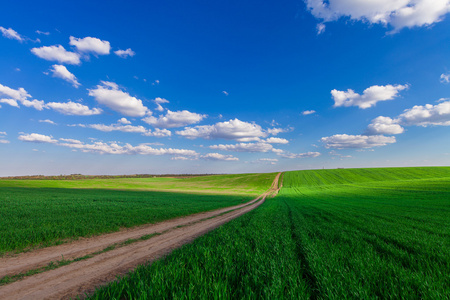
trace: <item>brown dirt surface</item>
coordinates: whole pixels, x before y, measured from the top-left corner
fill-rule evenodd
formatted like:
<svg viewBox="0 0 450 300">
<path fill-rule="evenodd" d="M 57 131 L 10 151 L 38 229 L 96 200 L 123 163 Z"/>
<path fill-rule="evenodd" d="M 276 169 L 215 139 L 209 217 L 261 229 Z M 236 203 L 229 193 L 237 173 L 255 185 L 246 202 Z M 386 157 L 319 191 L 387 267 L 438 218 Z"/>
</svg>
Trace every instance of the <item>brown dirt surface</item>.
<svg viewBox="0 0 450 300">
<path fill-rule="evenodd" d="M 276 195 L 279 189 L 279 180 L 281 172 L 275 178 L 270 189 L 261 196 L 250 202 L 236 206 L 165 221 L 155 224 L 146 225 L 100 236 L 82 239 L 69 243 L 20 254 L 16 256 L 0 258 L 0 277 L 22 273 L 44 266 L 53 261 L 64 259 L 74 259 L 103 250 L 109 246 L 122 243 L 130 239 L 138 239 L 143 236 L 156 233 L 160 234 L 146 240 L 142 240 L 96 255 L 91 258 L 82 260 L 17 281 L 0 287 L 0 299 L 65 299 L 94 291 L 95 287 L 105 284 L 113 280 L 119 275 L 123 275 L 140 264 L 155 260 L 169 253 L 174 249 L 192 241 L 196 238 L 261 205 L 267 197 Z"/>
</svg>

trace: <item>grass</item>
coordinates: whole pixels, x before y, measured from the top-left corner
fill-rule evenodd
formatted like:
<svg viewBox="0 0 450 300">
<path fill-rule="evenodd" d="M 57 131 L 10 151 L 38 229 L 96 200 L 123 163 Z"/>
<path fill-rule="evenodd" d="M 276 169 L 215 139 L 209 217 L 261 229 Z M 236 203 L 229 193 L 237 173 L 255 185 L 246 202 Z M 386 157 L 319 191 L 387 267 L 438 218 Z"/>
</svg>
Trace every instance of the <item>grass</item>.
<svg viewBox="0 0 450 300">
<path fill-rule="evenodd" d="M 231 298 L 254 299 L 445 299 L 450 295 L 450 198 L 450 168 L 393 168 L 379 169 L 324 170 L 290 172 L 284 174 L 283 188 L 276 198 L 268 200 L 257 209 L 182 247 L 163 259 L 140 267 L 119 280 L 97 290 L 90 299 L 190 299 Z"/>
<path fill-rule="evenodd" d="M 118 189 L 133 189 L 128 191 L 106 189 L 115 185 L 115 179 L 66 181 L 38 180 L 0 180 L 0 251 L 0 256 L 12 252 L 19 252 L 38 247 L 44 247 L 59 244 L 65 241 L 119 230 L 120 228 L 152 223 L 200 212 L 240 204 L 248 201 L 267 189 L 275 176 L 272 174 L 244 175 L 207 176 L 194 178 L 196 183 L 190 187 L 190 193 L 183 192 L 189 184 L 180 179 L 166 178 L 132 179 L 119 179 Z M 150 190 L 161 182 L 160 190 L 169 190 L 177 181 L 180 186 L 175 192 L 141 191 L 135 186 L 141 185 Z M 93 189 L 101 185 L 105 189 Z M 68 188 L 72 184 L 79 188 Z"/>
<path fill-rule="evenodd" d="M 50 188 L 89 189 L 103 189 L 145 191 L 165 191 L 185 193 L 206 194 L 250 195 L 255 196 L 260 194 L 267 190 L 270 186 L 276 174 L 277 173 L 264 173 L 260 174 L 241 174 L 201 176 L 184 178 L 166 177 L 144 178 L 117 178 L 101 179 L 97 178 L 73 180 L 52 180 L 0 179 L 0 187 L 9 187 Z"/>
</svg>

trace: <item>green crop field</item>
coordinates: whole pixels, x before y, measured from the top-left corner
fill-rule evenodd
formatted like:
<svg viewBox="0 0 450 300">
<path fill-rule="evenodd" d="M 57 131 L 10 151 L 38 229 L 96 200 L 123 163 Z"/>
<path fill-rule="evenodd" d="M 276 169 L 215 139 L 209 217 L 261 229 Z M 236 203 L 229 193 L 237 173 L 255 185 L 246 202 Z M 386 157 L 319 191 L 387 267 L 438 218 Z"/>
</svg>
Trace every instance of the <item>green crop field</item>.
<svg viewBox="0 0 450 300">
<path fill-rule="evenodd" d="M 0 256 L 12 251 L 18 252 L 31 248 L 54 245 L 73 238 L 95 235 L 118 230 L 122 227 L 127 227 L 156 222 L 177 217 L 239 204 L 250 200 L 269 188 L 276 174 L 249 174 L 247 175 L 234 175 L 206 176 L 182 179 L 178 178 L 116 179 L 68 180 L 0 180 Z M 167 192 L 154 191 L 162 190 Z M 122 190 L 112 190 L 114 188 Z"/>
<path fill-rule="evenodd" d="M 266 191 L 271 184 L 276 174 L 277 173 L 266 173 L 262 174 L 241 174 L 221 175 L 197 176 L 185 178 L 169 177 L 139 178 L 120 178 L 102 179 L 94 178 L 90 179 L 68 180 L 44 180 L 0 179 L 0 187 L 57 188 L 98 189 L 130 190 L 143 191 L 164 191 L 203 194 L 209 194 L 258 195 Z"/>
<path fill-rule="evenodd" d="M 450 293 L 450 168 L 405 168 L 326 170 L 288 172 L 284 174 L 283 188 L 277 197 L 268 200 L 257 209 L 231 222 L 177 250 L 167 257 L 152 264 L 141 266 L 120 280 L 98 290 L 90 299 L 189 299 L 223 299 L 228 298 L 251 299 L 309 299 L 447 299 Z"/>
</svg>

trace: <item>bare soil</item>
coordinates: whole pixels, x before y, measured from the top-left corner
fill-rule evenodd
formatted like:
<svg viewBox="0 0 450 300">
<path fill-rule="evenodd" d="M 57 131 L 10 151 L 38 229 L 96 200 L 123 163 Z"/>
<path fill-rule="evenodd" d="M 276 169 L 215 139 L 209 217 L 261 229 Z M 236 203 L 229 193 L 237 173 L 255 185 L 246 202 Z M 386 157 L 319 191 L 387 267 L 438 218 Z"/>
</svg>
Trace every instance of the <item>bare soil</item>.
<svg viewBox="0 0 450 300">
<path fill-rule="evenodd" d="M 254 209 L 263 203 L 267 196 L 277 194 L 279 187 L 279 180 L 281 172 L 275 178 L 270 189 L 261 196 L 250 202 L 236 206 L 165 221 L 160 223 L 147 225 L 90 238 L 85 238 L 69 243 L 20 254 L 16 256 L 0 258 L 0 277 L 22 273 L 46 265 L 52 261 L 77 258 L 100 251 L 112 245 L 125 242 L 130 239 L 138 239 L 143 236 L 156 233 L 160 234 L 146 240 L 139 241 L 116 249 L 96 255 L 89 259 L 78 261 L 62 267 L 24 278 L 18 281 L 0 287 L 0 299 L 64 299 L 92 292 L 97 287 L 113 280 L 119 275 L 125 274 L 139 265 L 159 258 L 169 253 L 174 249 L 192 241 L 196 238 L 249 211 Z"/>
</svg>

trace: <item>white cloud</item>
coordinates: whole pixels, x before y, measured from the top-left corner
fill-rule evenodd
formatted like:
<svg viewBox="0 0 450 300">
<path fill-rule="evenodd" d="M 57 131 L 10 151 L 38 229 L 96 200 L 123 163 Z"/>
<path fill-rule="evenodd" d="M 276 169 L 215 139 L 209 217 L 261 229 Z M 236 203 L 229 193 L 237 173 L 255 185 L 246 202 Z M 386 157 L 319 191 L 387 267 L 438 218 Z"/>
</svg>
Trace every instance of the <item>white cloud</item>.
<svg viewBox="0 0 450 300">
<path fill-rule="evenodd" d="M 32 96 L 23 88 L 22 87 L 16 90 L 0 84 L 0 95 L 4 95 L 12 98 L 16 100 L 22 101 L 27 99 L 28 98 Z"/>
<path fill-rule="evenodd" d="M 386 134 L 390 135 L 395 134 L 400 134 L 404 132 L 404 128 L 399 125 L 396 121 L 388 117 L 380 116 L 376 118 L 375 118 L 368 127 L 366 131 L 367 136 L 368 135 L 379 135 Z"/>
<path fill-rule="evenodd" d="M 450 2 L 447 0 L 378 0 L 374 1 L 356 0 L 305 0 L 308 8 L 316 18 L 325 22 L 335 21 L 343 17 L 347 17 L 353 20 L 362 21 L 371 24 L 381 24 L 385 26 L 390 26 L 392 29 L 391 33 L 395 33 L 406 27 L 409 28 L 415 27 L 428 26 L 441 21 L 445 15 L 450 11 Z"/>
<path fill-rule="evenodd" d="M 208 153 L 208 154 L 200 156 L 203 159 L 210 160 L 214 160 L 231 161 L 236 161 L 240 160 L 238 158 L 231 155 L 224 155 L 217 153 Z"/>
<path fill-rule="evenodd" d="M 267 133 L 271 135 L 274 135 L 275 136 L 280 133 L 289 132 L 293 130 L 293 129 L 294 128 L 290 127 L 285 129 L 281 128 L 271 128 L 267 129 Z"/>
<path fill-rule="evenodd" d="M 63 46 L 59 45 L 54 46 L 45 46 L 38 48 L 32 48 L 31 51 L 32 53 L 41 58 L 50 61 L 57 61 L 60 63 L 65 63 L 69 64 L 78 65 L 81 63 L 79 54 L 65 50 Z"/>
<path fill-rule="evenodd" d="M 303 115 L 308 115 L 316 113 L 316 111 L 314 110 L 305 110 L 307 111 L 303 111 L 302 114 Z"/>
<path fill-rule="evenodd" d="M 105 132 L 118 131 L 133 133 L 146 133 L 147 131 L 146 127 L 140 126 L 125 125 L 113 124 L 109 125 L 101 124 L 89 124 L 84 126 Z"/>
<path fill-rule="evenodd" d="M 181 149 L 165 148 L 159 148 L 159 149 L 151 147 L 145 144 L 141 144 L 137 146 L 133 146 L 129 144 L 120 145 L 122 144 L 115 142 L 106 143 L 99 141 L 94 142 L 90 144 L 87 144 L 80 141 L 74 140 L 70 142 L 66 139 L 63 143 L 59 143 L 58 145 L 75 149 L 85 152 L 95 153 L 102 154 L 116 154 L 139 155 L 166 155 L 188 156 L 192 156 L 197 157 L 198 153 L 192 150 Z"/>
<path fill-rule="evenodd" d="M 42 143 L 54 143 L 52 144 L 59 142 L 56 140 L 52 138 L 54 137 L 35 133 L 30 133 L 32 134 L 23 134 L 18 137 L 19 140 L 27 142 Z"/>
<path fill-rule="evenodd" d="M 163 98 L 158 97 L 153 100 L 156 104 L 157 106 L 156 110 L 161 111 L 161 112 L 165 110 L 164 109 L 161 104 L 165 103 L 169 103 L 169 101 L 168 100 Z"/>
<path fill-rule="evenodd" d="M 226 144 L 212 145 L 208 147 L 211 149 L 225 151 L 247 152 L 265 152 L 272 151 L 274 147 L 270 144 L 262 142 L 258 142 L 256 143 L 248 143 L 230 144 Z"/>
<path fill-rule="evenodd" d="M 58 125 L 56 123 L 51 120 L 47 119 L 45 120 L 39 120 L 40 123 L 48 123 L 54 125 Z"/>
<path fill-rule="evenodd" d="M 334 107 L 338 107 L 343 106 L 347 107 L 352 106 L 357 106 L 362 109 L 365 109 L 374 106 L 377 102 L 391 100 L 397 97 L 400 91 L 410 88 L 406 83 L 405 85 L 391 85 L 381 86 L 375 85 L 368 88 L 364 90 L 362 95 L 355 93 L 351 88 L 346 91 L 339 91 L 334 88 L 331 92 L 332 97 L 335 102 Z"/>
<path fill-rule="evenodd" d="M 1 26 L 0 27 L 0 31 L 1 31 L 3 36 L 9 39 L 14 39 L 19 41 L 22 42 L 25 40 L 23 37 L 14 30 L 11 28 L 7 29 Z"/>
<path fill-rule="evenodd" d="M 384 146 L 388 144 L 395 143 L 396 141 L 395 137 L 389 137 L 381 135 L 371 135 L 373 136 L 359 135 L 336 134 L 336 135 L 321 138 L 321 142 L 324 143 L 326 148 L 342 149 L 353 148 L 357 149 L 360 148 L 369 148 L 381 146 Z"/>
<path fill-rule="evenodd" d="M 326 25 L 324 23 L 320 23 L 318 24 L 317 24 L 316 28 L 317 32 L 317 36 L 318 35 L 322 34 L 325 30 L 326 29 Z"/>
<path fill-rule="evenodd" d="M 227 96 L 230 94 L 226 91 L 222 91 L 223 94 Z"/>
<path fill-rule="evenodd" d="M 283 138 L 282 138 L 271 137 L 267 139 L 263 142 L 267 143 L 282 144 L 288 144 L 289 142 L 289 141 Z"/>
<path fill-rule="evenodd" d="M 124 115 L 132 117 L 142 117 L 148 112 L 149 112 L 148 108 L 143 105 L 142 100 L 136 98 L 129 95 L 128 93 L 121 91 L 116 83 L 104 81 L 101 81 L 102 85 L 97 85 L 95 89 L 89 89 L 89 95 L 94 97 L 98 103 L 102 104 L 108 107 L 113 110 L 123 114 Z"/>
<path fill-rule="evenodd" d="M 162 137 L 166 137 L 171 136 L 171 131 L 164 129 L 157 129 L 153 130 L 153 131 L 142 126 L 123 125 L 119 124 L 113 124 L 109 125 L 101 124 L 79 124 L 75 126 L 77 126 L 86 128 L 90 128 L 105 132 L 119 131 L 123 132 L 132 133 L 140 133 L 145 136 Z"/>
<path fill-rule="evenodd" d="M 65 66 L 61 65 L 56 65 L 56 64 L 52 66 L 53 67 L 49 70 L 54 74 L 51 76 L 62 79 L 70 83 L 76 88 L 77 88 L 81 85 L 80 84 L 74 74 L 71 73 Z"/>
<path fill-rule="evenodd" d="M 117 123 L 126 124 L 131 124 L 131 122 L 125 118 L 123 117 L 117 121 L 119 122 Z"/>
<path fill-rule="evenodd" d="M 20 107 L 17 101 L 13 99 L 0 99 L 0 103 L 4 103 L 9 105 L 15 107 L 19 108 Z"/>
<path fill-rule="evenodd" d="M 423 106 L 414 106 L 413 108 L 405 110 L 402 114 L 399 115 L 396 121 L 403 125 L 408 126 L 413 126 L 411 125 L 420 126 L 436 125 L 445 126 L 450 126 L 450 100 L 440 102 L 440 103 L 436 105 L 427 104 Z"/>
<path fill-rule="evenodd" d="M 50 32 L 45 32 L 38 30 L 34 31 L 38 34 L 43 35 L 48 35 L 46 36 L 50 35 Z"/>
<path fill-rule="evenodd" d="M 18 139 L 26 142 L 43 143 L 48 143 L 79 150 L 83 152 L 106 154 L 116 154 L 139 155 L 170 155 L 185 156 L 198 157 L 198 153 L 192 150 L 183 149 L 163 148 L 156 149 L 145 144 L 141 144 L 137 146 L 133 146 L 129 144 L 121 144 L 117 142 L 112 142 L 106 143 L 99 141 L 95 141 L 90 144 L 79 141 L 80 140 L 62 138 L 58 140 L 53 139 L 53 137 L 34 133 L 30 134 L 21 134 Z"/>
<path fill-rule="evenodd" d="M 76 47 L 79 52 L 86 53 L 92 53 L 95 55 L 108 55 L 110 52 L 111 47 L 109 42 L 107 41 L 102 40 L 93 37 L 77 38 L 70 36 L 70 40 L 69 44 Z"/>
<path fill-rule="evenodd" d="M 7 135 L 7 133 L 5 132 L 0 132 L 0 144 L 7 144 L 11 142 L 7 140 L 5 140 L 5 139 Z"/>
<path fill-rule="evenodd" d="M 6 103 L 13 106 L 18 107 L 17 101 L 21 103 L 23 105 L 27 107 L 33 107 L 38 110 L 43 110 L 44 106 L 44 101 L 36 100 L 29 100 L 27 99 L 31 97 L 24 88 L 20 88 L 16 90 L 0 84 L 0 96 L 4 95 L 13 99 L 2 99 L 1 103 Z"/>
<path fill-rule="evenodd" d="M 250 139 L 257 140 L 261 137 L 265 137 L 268 135 L 262 129 L 259 125 L 252 123 L 244 122 L 237 119 L 224 122 L 220 122 L 213 125 L 207 125 L 191 127 L 187 127 L 181 131 L 176 131 L 176 134 L 183 136 L 189 139 L 201 138 L 208 139 L 234 139 L 238 141 L 249 141 Z"/>
<path fill-rule="evenodd" d="M 164 129 L 155 128 L 153 131 L 149 129 L 144 135 L 146 136 L 161 137 L 168 137 L 172 134 L 170 130 Z"/>
<path fill-rule="evenodd" d="M 159 85 L 160 81 L 159 80 L 155 80 L 152 84 L 153 85 Z"/>
<path fill-rule="evenodd" d="M 60 113 L 67 115 L 88 116 L 93 115 L 97 115 L 102 113 L 102 109 L 96 108 L 91 109 L 87 106 L 77 103 L 70 101 L 65 103 L 55 102 L 51 102 L 46 104 L 45 106 L 46 108 L 50 108 L 59 112 Z"/>
<path fill-rule="evenodd" d="M 276 154 L 282 157 L 291 159 L 302 158 L 314 158 L 319 156 L 322 154 L 319 152 L 315 152 L 299 153 L 281 152 Z"/>
<path fill-rule="evenodd" d="M 45 104 L 43 100 L 39 100 L 33 99 L 35 100 L 24 100 L 20 103 L 23 103 L 21 104 L 27 107 L 32 107 L 36 109 L 37 110 L 42 111 L 44 109 L 45 105 Z"/>
<path fill-rule="evenodd" d="M 141 119 L 145 122 L 155 127 L 164 128 L 171 128 L 180 127 L 197 123 L 206 117 L 206 115 L 199 114 L 190 112 L 186 110 L 180 111 L 175 111 L 175 112 L 168 110 L 166 116 L 159 116 L 158 118 L 151 116 Z"/>
<path fill-rule="evenodd" d="M 120 49 L 116 51 L 113 52 L 118 56 L 122 58 L 132 57 L 136 54 L 135 53 L 131 48 L 129 48 L 125 50 L 120 50 Z"/>
<path fill-rule="evenodd" d="M 448 74 L 441 74 L 440 78 L 440 82 L 443 83 L 450 83 L 450 73 Z"/>
</svg>

